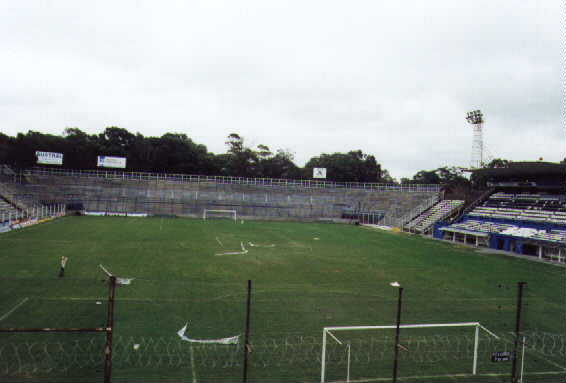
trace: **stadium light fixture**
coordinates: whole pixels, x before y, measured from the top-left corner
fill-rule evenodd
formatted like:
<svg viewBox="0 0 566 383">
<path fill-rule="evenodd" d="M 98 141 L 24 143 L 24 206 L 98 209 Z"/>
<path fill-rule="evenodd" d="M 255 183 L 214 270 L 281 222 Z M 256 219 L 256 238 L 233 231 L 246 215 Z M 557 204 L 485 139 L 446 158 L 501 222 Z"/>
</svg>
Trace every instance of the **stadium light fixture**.
<svg viewBox="0 0 566 383">
<path fill-rule="evenodd" d="M 473 131 L 472 151 L 471 160 L 471 168 L 481 168 L 483 165 L 483 132 L 482 134 L 484 119 L 483 113 L 479 110 L 474 110 L 467 113 L 466 119 L 468 123 L 472 125 Z"/>
<path fill-rule="evenodd" d="M 466 120 L 471 124 L 480 124 L 484 122 L 483 119 L 483 115 L 481 111 L 479 110 L 474 110 L 472 111 L 467 113 L 467 115 Z"/>
</svg>

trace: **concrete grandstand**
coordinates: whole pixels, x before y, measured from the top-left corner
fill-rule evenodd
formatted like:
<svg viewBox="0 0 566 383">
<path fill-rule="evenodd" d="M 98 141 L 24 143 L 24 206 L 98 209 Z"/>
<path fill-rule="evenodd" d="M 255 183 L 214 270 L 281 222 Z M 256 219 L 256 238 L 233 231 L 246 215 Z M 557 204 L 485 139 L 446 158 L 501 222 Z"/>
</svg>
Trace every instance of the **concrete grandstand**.
<svg viewBox="0 0 566 383">
<path fill-rule="evenodd" d="M 218 209 L 237 210 L 238 217 L 254 219 L 287 220 L 321 220 L 344 221 L 371 219 L 372 223 L 399 226 L 417 209 L 430 206 L 437 201 L 440 191 L 439 185 L 409 185 L 405 186 L 378 184 L 344 183 L 304 180 L 259 179 L 230 177 L 216 177 L 107 171 L 68 171 L 59 169 L 36 168 L 19 171 L 13 175 L 4 177 L 4 185 L 14 191 L 20 200 L 36 200 L 44 204 L 57 204 L 64 203 L 69 207 L 82 211 L 116 213 L 144 213 L 152 215 L 163 215 L 201 217 L 204 209 Z"/>
</svg>

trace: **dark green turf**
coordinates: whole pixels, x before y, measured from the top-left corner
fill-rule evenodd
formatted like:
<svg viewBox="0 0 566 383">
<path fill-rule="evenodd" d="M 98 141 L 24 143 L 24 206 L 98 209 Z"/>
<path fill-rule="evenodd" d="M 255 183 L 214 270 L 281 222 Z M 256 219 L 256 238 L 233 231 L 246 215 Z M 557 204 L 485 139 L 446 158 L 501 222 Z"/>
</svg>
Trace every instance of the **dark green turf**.
<svg viewBox="0 0 566 383">
<path fill-rule="evenodd" d="M 525 291 L 524 330 L 533 333 L 564 334 L 564 268 L 501 255 L 477 253 L 471 249 L 415 236 L 378 231 L 356 226 L 278 222 L 245 222 L 150 218 L 70 217 L 0 235 L 0 317 L 27 297 L 26 302 L 0 322 L 0 327 L 94 327 L 105 323 L 107 287 L 99 263 L 117 275 L 136 278 L 131 285 L 117 289 L 115 378 L 174 378 L 178 381 L 232 380 L 241 375 L 242 355 L 234 346 L 192 346 L 178 341 L 175 332 L 189 320 L 192 338 L 215 338 L 244 334 L 246 282 L 253 279 L 251 379 L 257 381 L 317 381 L 320 377 L 320 344 L 323 326 L 394 325 L 398 292 L 388 284 L 397 280 L 404 286 L 403 323 L 481 322 L 484 326 L 508 339 L 515 326 L 517 281 L 529 282 Z M 413 345 L 413 350 L 402 356 L 400 377 L 465 373 L 472 367 L 464 355 L 470 348 L 456 344 L 474 331 L 460 330 L 406 332 L 404 341 Z M 357 377 L 390 377 L 391 358 L 390 333 L 340 334 L 358 346 Z M 63 370 L 71 355 L 95 354 L 105 335 L 89 335 L 90 343 L 76 342 L 84 351 L 67 351 L 73 335 L 26 335 L 0 335 L 3 342 L 64 343 L 66 348 L 59 361 L 46 360 L 42 363 L 60 366 L 51 370 Z M 489 352 L 512 347 L 507 341 L 488 345 L 481 349 L 480 372 L 508 373 L 511 365 L 489 363 Z M 556 355 L 534 355 L 526 360 L 526 371 L 556 371 L 563 350 Z M 100 362 L 81 362 L 75 357 L 70 373 L 77 369 L 94 378 L 100 376 Z M 345 373 L 343 349 L 335 349 L 333 379 L 342 379 Z M 4 372 L 23 379 L 26 374 L 47 379 L 57 372 L 30 368 L 28 372 Z M 70 257 L 65 277 L 57 278 L 61 255 Z M 239 252 L 242 241 L 249 253 L 242 255 L 215 255 L 224 252 Z M 362 357 L 366 351 L 381 362 L 364 362 Z M 371 337 L 377 337 L 373 347 L 364 343 Z M 132 352 L 133 342 L 141 344 L 139 352 Z"/>
</svg>

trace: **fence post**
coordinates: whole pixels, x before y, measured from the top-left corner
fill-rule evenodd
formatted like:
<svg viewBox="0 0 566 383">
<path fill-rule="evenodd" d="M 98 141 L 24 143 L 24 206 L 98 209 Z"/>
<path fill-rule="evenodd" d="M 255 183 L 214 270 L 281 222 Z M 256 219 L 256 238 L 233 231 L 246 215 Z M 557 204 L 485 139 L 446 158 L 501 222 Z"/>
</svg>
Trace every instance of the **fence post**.
<svg viewBox="0 0 566 383">
<path fill-rule="evenodd" d="M 247 383 L 248 361 L 248 355 L 250 351 L 249 339 L 250 327 L 250 315 L 251 297 L 252 281 L 248 279 L 247 290 L 246 318 L 245 338 L 244 343 L 244 354 L 243 377 L 243 383 Z"/>
<path fill-rule="evenodd" d="M 511 383 L 518 383 L 517 371 L 517 359 L 519 343 L 519 339 L 521 338 L 522 312 L 522 304 L 523 292 L 524 286 L 528 283 L 524 282 L 518 282 L 518 295 L 517 300 L 516 323 L 515 338 L 513 354 L 512 367 L 512 376 Z"/>
<path fill-rule="evenodd" d="M 398 359 L 400 344 L 400 333 L 401 313 L 402 305 L 403 287 L 399 287 L 398 304 L 397 311 L 396 330 L 396 334 L 394 356 L 393 377 L 392 382 L 395 383 L 397 382 L 398 366 Z"/>
<path fill-rule="evenodd" d="M 112 371 L 112 338 L 113 332 L 114 310 L 114 304 L 116 281 L 116 276 L 109 276 L 109 293 L 108 302 L 106 342 L 105 351 L 105 362 L 104 383 L 111 383 Z"/>
</svg>

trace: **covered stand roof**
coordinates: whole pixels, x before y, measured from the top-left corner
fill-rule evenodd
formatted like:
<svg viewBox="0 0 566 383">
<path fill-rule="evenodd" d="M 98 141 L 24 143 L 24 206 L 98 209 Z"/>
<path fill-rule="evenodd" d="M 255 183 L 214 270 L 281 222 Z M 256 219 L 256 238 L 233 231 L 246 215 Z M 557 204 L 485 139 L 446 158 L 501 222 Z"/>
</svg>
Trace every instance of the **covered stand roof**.
<svg viewBox="0 0 566 383">
<path fill-rule="evenodd" d="M 532 183 L 532 186 L 553 187 L 563 187 L 566 183 L 566 164 L 543 162 L 510 162 L 507 167 L 495 168 L 488 168 L 478 169 L 473 171 L 473 176 L 479 179 L 483 178 L 490 182 L 502 182 L 506 183 L 511 182 Z"/>
</svg>

